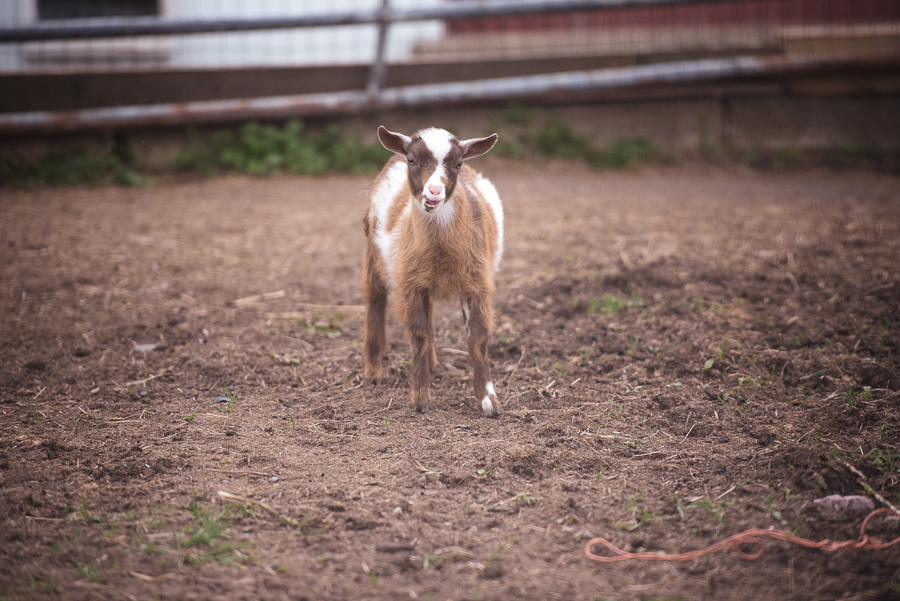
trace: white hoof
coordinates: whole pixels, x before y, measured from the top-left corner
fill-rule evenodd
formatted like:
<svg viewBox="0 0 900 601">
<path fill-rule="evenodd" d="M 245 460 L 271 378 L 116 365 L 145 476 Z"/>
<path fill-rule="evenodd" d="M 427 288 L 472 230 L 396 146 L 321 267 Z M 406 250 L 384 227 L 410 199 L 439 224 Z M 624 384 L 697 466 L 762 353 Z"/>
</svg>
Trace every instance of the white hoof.
<svg viewBox="0 0 900 601">
<path fill-rule="evenodd" d="M 500 414 L 500 408 L 499 403 L 494 386 L 492 382 L 487 382 L 486 389 L 487 394 L 484 398 L 481 403 L 482 412 L 485 417 L 491 417 Z"/>
</svg>

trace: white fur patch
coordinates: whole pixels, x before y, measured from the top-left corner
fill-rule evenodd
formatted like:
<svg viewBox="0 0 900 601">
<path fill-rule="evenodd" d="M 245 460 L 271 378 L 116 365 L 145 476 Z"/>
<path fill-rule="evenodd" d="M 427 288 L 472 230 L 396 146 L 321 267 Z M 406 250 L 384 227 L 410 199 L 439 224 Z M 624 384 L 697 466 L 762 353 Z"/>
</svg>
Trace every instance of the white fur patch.
<svg viewBox="0 0 900 601">
<path fill-rule="evenodd" d="M 486 390 L 488 394 L 489 395 L 495 397 L 497 396 L 494 386 L 492 382 L 488 382 L 486 385 Z"/>
<path fill-rule="evenodd" d="M 486 178 L 479 173 L 475 178 L 474 185 L 484 198 L 488 204 L 493 214 L 497 227 L 497 252 L 494 258 L 493 270 L 496 274 L 502 258 L 504 247 L 504 214 L 501 200 L 495 186 Z"/>
<path fill-rule="evenodd" d="M 400 225 L 409 214 L 409 204 L 406 205 L 393 231 L 387 230 L 387 224 L 390 208 L 396 199 L 407 187 L 408 178 L 406 163 L 398 161 L 391 166 L 379 184 L 377 188 L 373 189 L 370 196 L 375 215 L 374 234 L 373 239 L 380 252 L 389 276 L 390 283 L 393 283 L 393 273 L 397 258 L 399 236 L 401 230 Z"/>
<path fill-rule="evenodd" d="M 481 403 L 482 412 L 485 417 L 490 417 L 494 415 L 494 408 L 491 400 L 489 396 L 485 396 Z"/>
<path fill-rule="evenodd" d="M 455 208 L 453 203 L 443 202 L 435 209 L 431 211 L 426 211 L 422 203 L 416 201 L 416 205 L 422 215 L 437 222 L 442 227 L 447 227 L 451 222 L 455 213 Z"/>
</svg>

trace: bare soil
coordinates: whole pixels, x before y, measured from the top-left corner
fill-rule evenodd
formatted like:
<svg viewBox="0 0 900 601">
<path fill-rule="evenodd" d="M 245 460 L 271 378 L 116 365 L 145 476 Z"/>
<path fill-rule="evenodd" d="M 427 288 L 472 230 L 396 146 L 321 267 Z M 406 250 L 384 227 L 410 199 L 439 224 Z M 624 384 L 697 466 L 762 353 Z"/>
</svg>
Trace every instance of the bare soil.
<svg viewBox="0 0 900 601">
<path fill-rule="evenodd" d="M 122 599 L 896 599 L 900 593 L 900 548 L 825 552 L 773 541 L 755 562 L 725 551 L 686 563 L 634 561 L 601 565 L 585 557 L 585 542 L 601 535 L 627 551 L 690 552 L 751 527 L 788 530 L 810 539 L 856 539 L 865 511 L 826 508 L 812 501 L 827 495 L 865 495 L 897 505 L 900 486 L 900 179 L 861 173 L 810 172 L 779 174 L 691 167 L 602 174 L 560 164 L 540 168 L 487 159 L 478 164 L 502 193 L 507 213 L 506 253 L 495 299 L 498 329 L 489 350 L 504 413 L 499 419 L 483 419 L 471 394 L 462 320 L 455 302 L 438 305 L 439 359 L 432 409 L 422 416 L 407 406 L 409 348 L 399 323 L 392 316 L 389 378 L 377 386 L 361 379 L 361 225 L 366 177 L 165 179 L 148 188 L 1 190 L 0 205 L 0 599 Z M 898 521 L 877 518 L 867 532 L 885 541 L 900 536 Z"/>
</svg>

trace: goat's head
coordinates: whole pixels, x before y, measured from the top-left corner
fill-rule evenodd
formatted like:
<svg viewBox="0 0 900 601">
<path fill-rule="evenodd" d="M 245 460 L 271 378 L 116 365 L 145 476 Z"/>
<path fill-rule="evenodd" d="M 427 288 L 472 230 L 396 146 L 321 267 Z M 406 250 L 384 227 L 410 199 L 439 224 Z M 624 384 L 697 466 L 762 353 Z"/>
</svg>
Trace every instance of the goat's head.
<svg viewBox="0 0 900 601">
<path fill-rule="evenodd" d="M 408 164 L 408 177 L 411 193 L 423 210 L 429 213 L 437 209 L 448 199 L 452 198 L 458 175 L 464 161 L 485 154 L 491 149 L 498 138 L 497 133 L 487 137 L 459 140 L 452 134 L 442 129 L 430 128 L 418 131 L 410 137 L 399 133 L 391 132 L 382 126 L 378 130 L 378 135 L 381 142 L 387 149 L 404 157 Z"/>
</svg>

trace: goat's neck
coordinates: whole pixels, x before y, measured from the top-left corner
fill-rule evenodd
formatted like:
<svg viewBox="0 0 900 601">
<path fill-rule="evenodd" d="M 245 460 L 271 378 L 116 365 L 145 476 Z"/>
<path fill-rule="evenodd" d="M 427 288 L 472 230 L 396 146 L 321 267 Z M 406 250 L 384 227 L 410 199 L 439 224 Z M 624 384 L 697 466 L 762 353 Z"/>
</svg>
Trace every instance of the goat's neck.
<svg viewBox="0 0 900 601">
<path fill-rule="evenodd" d="M 415 229 L 431 239 L 442 239 L 446 237 L 452 237 L 470 217 L 470 208 L 467 204 L 464 195 L 460 194 L 458 190 L 454 190 L 453 195 L 445 200 L 436 212 L 430 213 L 425 213 L 418 207 L 413 207 L 412 214 Z M 410 202 L 419 203 L 417 199 L 411 197 Z"/>
</svg>

